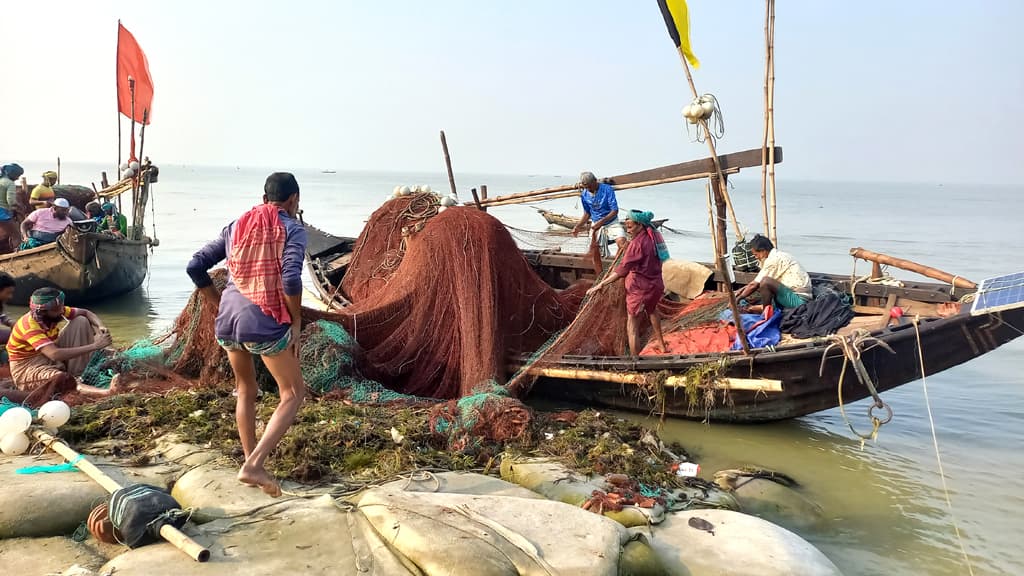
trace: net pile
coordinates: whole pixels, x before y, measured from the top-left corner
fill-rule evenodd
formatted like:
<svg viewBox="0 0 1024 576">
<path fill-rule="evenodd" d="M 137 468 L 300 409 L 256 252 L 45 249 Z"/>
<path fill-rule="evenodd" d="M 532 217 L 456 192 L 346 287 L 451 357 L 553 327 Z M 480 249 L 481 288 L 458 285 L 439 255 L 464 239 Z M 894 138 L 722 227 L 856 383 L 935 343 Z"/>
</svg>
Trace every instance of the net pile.
<svg viewBox="0 0 1024 576">
<path fill-rule="evenodd" d="M 503 443 L 515 440 L 522 440 L 528 436 L 533 417 L 532 412 L 518 400 L 510 396 L 508 390 L 493 380 L 477 387 L 472 394 L 450 401 L 436 404 L 430 411 L 430 427 L 433 434 L 446 441 L 449 449 L 465 452 L 477 450 L 486 443 Z"/>
<path fill-rule="evenodd" d="M 559 292 L 544 283 L 534 272 L 503 225 L 489 214 L 469 207 L 453 207 L 431 216 L 428 206 L 436 197 L 422 194 L 397 198 L 386 203 L 372 215 L 355 247 L 349 269 L 342 283 L 342 294 L 352 302 L 337 318 L 361 345 L 365 375 L 405 394 L 447 399 L 470 395 L 481 382 L 504 381 L 506 354 L 534 350 L 573 319 L 585 285 Z"/>
</svg>

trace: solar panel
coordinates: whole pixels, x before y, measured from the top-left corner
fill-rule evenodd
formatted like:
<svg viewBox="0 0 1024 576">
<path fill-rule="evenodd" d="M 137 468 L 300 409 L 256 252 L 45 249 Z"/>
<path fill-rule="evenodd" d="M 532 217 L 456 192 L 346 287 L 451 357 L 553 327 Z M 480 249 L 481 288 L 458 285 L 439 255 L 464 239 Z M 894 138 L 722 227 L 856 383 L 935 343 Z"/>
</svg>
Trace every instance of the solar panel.
<svg viewBox="0 0 1024 576">
<path fill-rule="evenodd" d="M 1017 308 L 1024 307 L 1024 271 L 1012 274 L 986 279 L 981 283 L 975 297 L 971 310 L 971 315 L 978 315 Z"/>
</svg>

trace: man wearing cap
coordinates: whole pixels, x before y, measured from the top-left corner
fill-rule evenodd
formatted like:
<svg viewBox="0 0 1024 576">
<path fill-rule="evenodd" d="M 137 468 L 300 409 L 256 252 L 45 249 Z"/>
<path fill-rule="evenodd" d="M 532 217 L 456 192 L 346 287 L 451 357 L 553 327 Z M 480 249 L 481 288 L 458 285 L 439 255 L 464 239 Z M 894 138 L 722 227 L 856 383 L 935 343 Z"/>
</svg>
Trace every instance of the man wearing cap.
<svg viewBox="0 0 1024 576">
<path fill-rule="evenodd" d="M 31 193 L 29 203 L 34 208 L 48 207 L 55 197 L 55 193 L 52 187 L 57 181 L 57 173 L 53 171 L 47 171 L 42 174 L 43 182 L 35 187 Z"/>
<path fill-rule="evenodd" d="M 70 205 L 67 199 L 57 197 L 50 208 L 41 208 L 34 211 L 25 218 L 21 225 L 22 236 L 30 240 L 34 240 L 34 246 L 54 242 L 57 238 L 73 221 L 68 217 Z"/>
<path fill-rule="evenodd" d="M 126 237 L 127 233 L 127 218 L 122 214 L 117 211 L 115 206 L 112 202 L 107 202 L 102 205 L 103 217 L 99 226 L 99 231 L 106 232 L 118 237 Z"/>
</svg>

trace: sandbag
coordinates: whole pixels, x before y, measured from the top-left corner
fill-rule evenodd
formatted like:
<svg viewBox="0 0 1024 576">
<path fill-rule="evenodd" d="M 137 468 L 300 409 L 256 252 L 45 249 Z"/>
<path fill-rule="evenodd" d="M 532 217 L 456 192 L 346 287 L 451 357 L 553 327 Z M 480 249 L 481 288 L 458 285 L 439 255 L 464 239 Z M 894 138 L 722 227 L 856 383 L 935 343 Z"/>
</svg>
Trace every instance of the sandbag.
<svg viewBox="0 0 1024 576">
<path fill-rule="evenodd" d="M 715 482 L 724 489 L 729 490 L 740 504 L 741 510 L 745 513 L 754 515 L 792 530 L 803 530 L 819 526 L 824 521 L 824 512 L 821 507 L 798 492 L 796 483 L 785 476 L 780 476 L 775 480 L 771 479 L 773 472 L 762 470 L 751 471 L 736 469 L 717 471 L 714 476 Z"/>
<path fill-rule="evenodd" d="M 49 474 L 16 474 L 15 470 L 24 467 L 61 464 L 65 460 L 54 454 L 48 454 L 41 456 L 0 456 L 0 518 L 0 538 L 59 536 L 72 533 L 87 518 L 94 506 L 106 498 L 108 494 L 102 487 L 80 471 L 72 471 Z"/>
<path fill-rule="evenodd" d="M 648 529 L 631 529 L 638 537 L 648 535 L 650 545 L 669 574 L 693 576 L 784 576 L 842 576 L 837 567 L 815 547 L 792 532 L 756 517 L 732 511 L 710 509 L 669 514 L 663 523 Z"/>
<path fill-rule="evenodd" d="M 605 518 L 562 503 L 541 499 L 409 492 L 392 489 L 374 488 L 361 496 L 358 507 L 385 541 L 428 575 L 521 575 L 576 574 L 617 575 L 620 550 L 627 536 L 624 528 Z"/>
<path fill-rule="evenodd" d="M 593 497 L 595 491 L 604 492 L 610 488 L 599 474 L 589 479 L 573 472 L 561 464 L 551 460 L 533 458 L 523 459 L 503 458 L 501 466 L 502 478 L 534 491 L 548 499 L 579 507 Z M 617 511 L 611 510 L 603 510 L 603 515 L 627 527 L 640 526 L 660 522 L 664 514 L 664 507 L 657 505 L 651 509 L 628 505 Z"/>
</svg>

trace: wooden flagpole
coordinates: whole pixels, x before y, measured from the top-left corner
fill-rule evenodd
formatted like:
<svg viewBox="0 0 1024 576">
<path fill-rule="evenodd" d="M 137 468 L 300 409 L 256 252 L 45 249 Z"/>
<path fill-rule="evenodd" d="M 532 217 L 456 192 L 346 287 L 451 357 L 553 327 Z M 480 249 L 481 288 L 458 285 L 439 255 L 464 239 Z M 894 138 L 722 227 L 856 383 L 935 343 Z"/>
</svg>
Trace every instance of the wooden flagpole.
<svg viewBox="0 0 1024 576">
<path fill-rule="evenodd" d="M 720 231 L 721 236 L 715 259 L 719 274 L 726 291 L 737 330 L 737 334 L 744 352 L 750 354 L 750 346 L 743 328 L 738 304 L 724 257 L 727 246 L 724 231 Z M 716 175 L 711 176 L 711 184 L 717 211 L 724 218 L 725 206 L 728 202 L 727 184 L 721 169 L 720 163 L 714 143 L 714 137 L 706 120 L 702 118 L 699 121 L 707 135 L 706 141 L 709 147 Z M 678 53 L 694 98 L 699 98 L 690 70 L 688 63 L 682 49 L 677 49 Z M 736 230 L 737 235 L 741 232 Z"/>
<path fill-rule="evenodd" d="M 767 101 L 768 173 L 768 185 L 770 200 L 770 221 L 771 225 L 770 236 L 773 245 L 778 246 L 777 229 L 777 204 L 775 182 L 774 151 L 775 134 L 774 123 L 774 87 L 775 83 L 774 64 L 774 30 L 775 0 L 768 0 L 768 37 L 767 41 L 768 59 L 767 67 L 768 71 L 767 86 L 768 86 Z"/>
<path fill-rule="evenodd" d="M 770 45 L 770 4 L 772 0 L 766 0 L 765 27 L 765 52 L 766 56 L 764 78 L 764 119 L 762 145 L 761 199 L 764 234 L 770 237 L 771 233 L 767 191 L 768 140 L 769 132 L 769 78 L 772 55 Z"/>
</svg>

